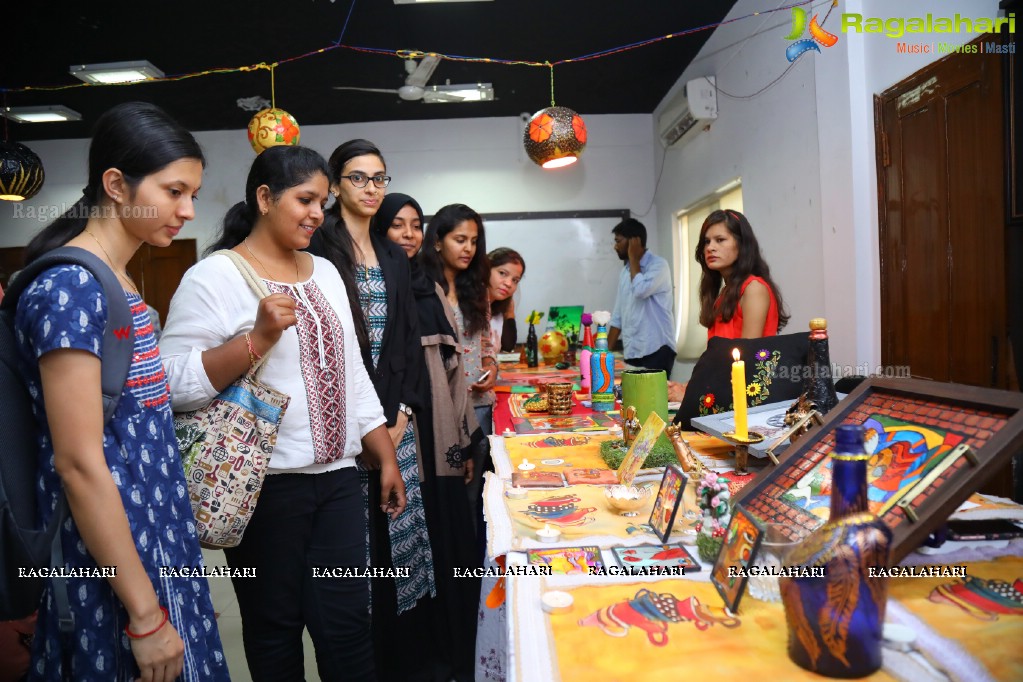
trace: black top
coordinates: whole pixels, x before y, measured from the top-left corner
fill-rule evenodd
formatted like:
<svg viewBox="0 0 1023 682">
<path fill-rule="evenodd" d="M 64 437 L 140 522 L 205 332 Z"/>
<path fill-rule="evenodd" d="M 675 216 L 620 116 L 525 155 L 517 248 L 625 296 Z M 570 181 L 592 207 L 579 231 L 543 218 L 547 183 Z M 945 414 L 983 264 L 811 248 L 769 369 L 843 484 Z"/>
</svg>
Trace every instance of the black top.
<svg viewBox="0 0 1023 682">
<path fill-rule="evenodd" d="M 377 366 L 373 367 L 370 347 L 361 347 L 363 360 L 381 402 L 388 426 L 393 426 L 397 417 L 399 403 L 404 403 L 417 411 L 421 405 L 418 397 L 417 384 L 423 360 L 415 301 L 412 293 L 408 258 L 403 248 L 371 231 L 370 236 L 385 282 L 387 302 L 387 316 Z M 313 235 L 308 252 L 329 258 L 325 252 L 323 229 L 342 229 L 332 221 L 328 221 Z M 332 261 L 339 271 L 354 265 Z"/>
</svg>

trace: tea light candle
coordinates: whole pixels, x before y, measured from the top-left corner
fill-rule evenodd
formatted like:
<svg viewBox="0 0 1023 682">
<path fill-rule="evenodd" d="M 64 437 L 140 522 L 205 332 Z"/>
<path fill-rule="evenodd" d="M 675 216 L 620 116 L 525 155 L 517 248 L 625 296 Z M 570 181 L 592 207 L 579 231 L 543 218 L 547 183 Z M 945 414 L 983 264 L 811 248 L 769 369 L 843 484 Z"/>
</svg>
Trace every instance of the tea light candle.
<svg viewBox="0 0 1023 682">
<path fill-rule="evenodd" d="M 527 458 L 523 458 L 522 462 L 518 465 L 517 469 L 524 471 L 528 471 L 534 469 L 535 465 L 529 462 Z"/>
<path fill-rule="evenodd" d="M 549 524 L 545 523 L 544 528 L 537 530 L 536 533 L 537 537 L 541 542 L 550 543 L 556 542 L 560 537 L 561 531 L 556 528 L 549 527 Z"/>
<path fill-rule="evenodd" d="M 553 590 L 542 593 L 541 600 L 542 609 L 548 613 L 560 613 L 569 611 L 573 607 L 574 599 L 570 593 Z"/>
<path fill-rule="evenodd" d="M 736 348 L 732 350 L 733 361 L 731 379 L 733 398 L 735 430 L 734 431 L 736 439 L 742 441 L 748 439 L 747 403 L 744 361 L 740 360 L 740 351 Z"/>
<path fill-rule="evenodd" d="M 516 434 L 515 433 L 512 429 L 508 428 L 506 428 L 502 434 L 504 438 L 508 438 L 512 437 Z"/>
<path fill-rule="evenodd" d="M 524 488 L 516 486 L 511 486 L 506 489 L 505 495 L 510 499 L 523 499 L 527 497 L 528 491 Z"/>
</svg>

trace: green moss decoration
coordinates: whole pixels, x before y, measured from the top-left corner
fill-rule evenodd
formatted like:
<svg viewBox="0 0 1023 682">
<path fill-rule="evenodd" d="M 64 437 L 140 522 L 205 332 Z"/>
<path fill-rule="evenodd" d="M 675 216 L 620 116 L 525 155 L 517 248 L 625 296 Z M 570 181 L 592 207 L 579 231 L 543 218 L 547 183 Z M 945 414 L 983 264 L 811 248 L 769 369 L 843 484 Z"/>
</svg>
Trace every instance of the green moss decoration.
<svg viewBox="0 0 1023 682">
<path fill-rule="evenodd" d="M 658 438 L 643 464 L 644 469 L 656 468 L 677 463 L 677 458 L 673 448 L 670 443 Z M 600 453 L 603 460 L 610 469 L 617 470 L 623 460 L 627 450 L 622 439 L 615 439 L 600 443 Z"/>
</svg>

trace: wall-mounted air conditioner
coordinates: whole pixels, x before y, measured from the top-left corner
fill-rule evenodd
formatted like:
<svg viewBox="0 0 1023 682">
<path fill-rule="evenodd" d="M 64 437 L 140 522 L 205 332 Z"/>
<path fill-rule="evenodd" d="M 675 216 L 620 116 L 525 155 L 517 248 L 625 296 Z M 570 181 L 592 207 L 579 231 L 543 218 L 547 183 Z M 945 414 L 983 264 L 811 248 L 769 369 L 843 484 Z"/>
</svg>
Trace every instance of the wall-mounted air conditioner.
<svg viewBox="0 0 1023 682">
<path fill-rule="evenodd" d="M 658 130 L 663 145 L 667 147 L 686 142 L 704 130 L 709 129 L 711 121 L 717 118 L 717 109 L 715 76 L 707 76 L 688 81 L 683 91 L 672 100 L 658 119 Z"/>
</svg>

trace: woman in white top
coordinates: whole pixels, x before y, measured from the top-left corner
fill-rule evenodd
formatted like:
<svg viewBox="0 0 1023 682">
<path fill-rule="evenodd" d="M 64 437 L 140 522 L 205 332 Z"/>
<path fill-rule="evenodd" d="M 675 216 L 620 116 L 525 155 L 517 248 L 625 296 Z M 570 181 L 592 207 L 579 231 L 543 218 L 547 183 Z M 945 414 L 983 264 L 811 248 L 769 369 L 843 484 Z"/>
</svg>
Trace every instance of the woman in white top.
<svg viewBox="0 0 1023 682">
<path fill-rule="evenodd" d="M 268 352 L 261 381 L 290 396 L 259 501 L 240 546 L 224 551 L 231 567 L 255 569 L 256 577 L 233 579 L 241 613 L 246 656 L 252 680 L 304 680 L 302 632 L 307 627 L 314 643 L 320 679 L 374 679 L 369 631 L 368 582 L 365 578 L 335 577 L 337 570 L 364 568 L 366 551 L 361 492 L 354 460 L 358 455 L 381 470 L 381 506 L 395 517 L 405 508 L 404 490 L 380 403 L 363 364 L 344 285 L 336 269 L 326 260 L 301 252 L 321 223 L 328 193 L 327 164 L 315 150 L 277 145 L 261 153 L 250 168 L 244 199 L 226 214 L 221 235 L 210 251 L 231 247 L 264 278 L 271 295 L 259 301 L 229 258 L 213 254 L 188 270 L 173 298 L 161 341 L 175 411 L 203 407 Z"/>
</svg>

